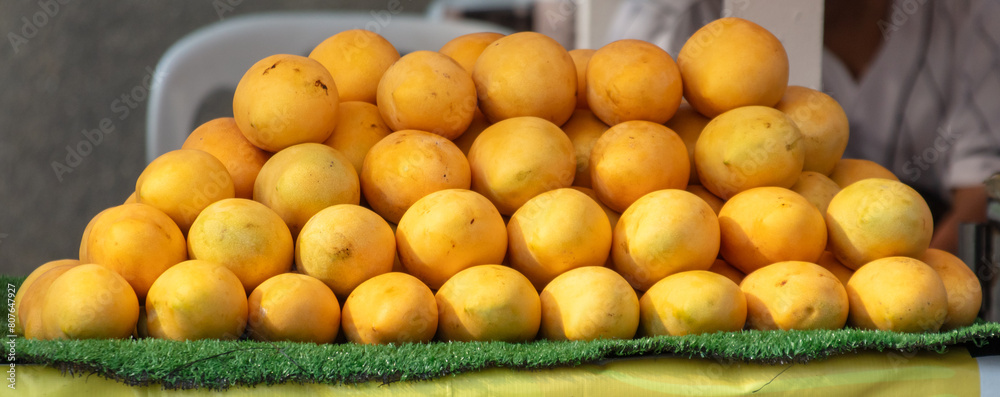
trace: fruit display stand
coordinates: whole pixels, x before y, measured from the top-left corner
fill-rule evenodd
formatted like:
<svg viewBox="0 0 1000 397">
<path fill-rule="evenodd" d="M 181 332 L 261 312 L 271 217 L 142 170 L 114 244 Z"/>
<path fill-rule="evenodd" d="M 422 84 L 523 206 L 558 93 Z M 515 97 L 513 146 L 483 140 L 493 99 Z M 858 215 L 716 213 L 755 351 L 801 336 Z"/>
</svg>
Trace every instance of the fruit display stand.
<svg viewBox="0 0 1000 397">
<path fill-rule="evenodd" d="M 1000 385 L 1000 357 L 994 353 L 1000 336 L 999 323 L 978 321 L 969 327 L 937 333 L 910 334 L 852 329 L 813 331 L 744 331 L 715 334 L 574 342 L 537 341 L 526 343 L 484 342 L 442 342 L 380 346 L 339 343 L 321 345 L 287 342 L 221 341 L 213 340 L 180 342 L 152 339 L 43 341 L 9 337 L 5 341 L 3 363 L 9 377 L 1 395 L 304 395 L 646 395 L 992 395 Z M 5 278 L 0 281 L 18 287 L 21 278 Z"/>
<path fill-rule="evenodd" d="M 227 134 L 263 157 L 251 175 L 233 171 L 207 147 L 178 149 L 155 158 L 140 176 L 130 202 L 96 215 L 81 239 L 80 259 L 71 264 L 47 263 L 18 306 L 14 297 L 24 278 L 0 278 L 8 286 L 7 395 L 117 394 L 556 395 L 991 395 L 998 390 L 1000 323 L 976 320 L 980 287 L 963 262 L 941 271 L 929 258 L 931 211 L 912 187 L 878 174 L 828 180 L 837 192 L 818 205 L 791 188 L 804 173 L 836 175 L 844 148 L 809 155 L 799 143 L 810 120 L 793 120 L 796 97 L 785 102 L 788 63 L 768 49 L 760 99 L 776 106 L 720 104 L 704 84 L 719 78 L 706 73 L 727 61 L 745 39 L 780 50 L 779 40 L 751 22 L 726 18 L 715 25 L 735 24 L 724 36 L 708 28 L 691 42 L 723 43 L 707 55 L 681 51 L 677 60 L 648 42 L 624 41 L 598 49 L 586 65 L 588 110 L 578 111 L 579 69 L 574 58 L 552 39 L 530 32 L 491 39 L 470 71 L 444 54 L 424 50 L 394 57 L 370 87 L 387 130 L 353 160 L 325 142 L 339 127 L 337 112 L 349 91 L 316 58 L 277 54 L 260 60 L 247 71 L 234 93 L 234 116 L 211 125 L 211 134 Z M 595 195 L 569 188 L 581 176 L 576 144 L 560 126 L 579 114 L 606 124 L 588 148 L 586 179 Z M 709 124 L 696 128 L 694 149 L 665 125 L 681 107 L 681 75 L 689 105 Z M 645 65 L 622 110 L 614 87 L 620 61 Z M 694 166 L 704 188 L 728 202 L 720 210 L 686 189 Z M 826 250 L 857 272 L 847 281 L 820 263 Z M 747 274 L 739 282 L 711 269 L 720 258 Z M 677 304 L 655 290 L 675 279 L 682 285 Z M 394 138 L 410 151 L 373 161 Z M 536 54 L 550 70 L 526 72 L 524 54 Z M 739 229 L 758 222 L 759 213 L 778 214 L 772 228 Z M 316 237 L 350 227 L 347 245 Z M 372 169 L 384 166 L 397 182 L 376 184 Z M 870 215 L 887 219 L 872 227 L 851 227 Z M 621 60 L 637 51 L 649 54 L 655 62 Z M 278 186 L 283 172 L 310 177 Z M 840 143 L 847 129 L 835 129 L 825 142 Z M 349 207 L 357 214 L 344 220 L 328 215 Z M 473 135 L 467 151 L 449 140 Z M 731 146 L 744 152 L 733 160 L 720 154 Z M 302 293 L 307 280 L 326 294 Z M 421 159 L 444 158 L 442 171 Z M 424 86 L 408 91 L 396 85 L 416 81 Z M 666 163 L 634 161 L 666 154 Z M 575 233 L 582 237 L 563 247 L 563 236 Z M 374 261 L 364 246 L 387 253 Z M 570 273 L 594 275 L 561 283 Z M 15 316 L 28 338 L 16 337 Z M 946 281 L 958 267 L 969 275 Z M 483 129 L 469 133 L 477 113 Z M 522 103 L 522 92 L 531 92 L 534 103 Z M 196 145 L 202 132 L 200 127 L 188 139 Z M 225 155 L 239 146 L 217 145 Z M 648 94 L 648 85 L 670 96 Z M 446 150 L 455 156 L 424 156 Z M 799 86 L 796 92 L 825 95 Z M 532 233 L 550 238 L 529 242 Z M 359 206 L 362 191 L 370 209 Z M 638 182 L 629 171 L 648 176 Z"/>
<path fill-rule="evenodd" d="M 16 395 L 46 395 L 51 392 L 93 391 L 100 395 L 143 393 L 148 395 L 193 394 L 212 394 L 223 389 L 234 395 L 318 392 L 354 395 L 534 395 L 538 394 L 649 395 L 803 395 L 989 395 L 997 374 L 997 356 L 972 358 L 965 344 L 947 345 L 960 340 L 974 346 L 1000 330 L 995 324 L 981 324 L 956 332 L 914 338 L 857 331 L 775 333 L 751 332 L 682 338 L 654 338 L 612 342 L 461 343 L 368 347 L 347 344 L 320 346 L 293 343 L 125 341 L 40 342 L 16 339 L 19 351 L 16 366 Z M 722 347 L 720 340 L 731 340 Z"/>
</svg>

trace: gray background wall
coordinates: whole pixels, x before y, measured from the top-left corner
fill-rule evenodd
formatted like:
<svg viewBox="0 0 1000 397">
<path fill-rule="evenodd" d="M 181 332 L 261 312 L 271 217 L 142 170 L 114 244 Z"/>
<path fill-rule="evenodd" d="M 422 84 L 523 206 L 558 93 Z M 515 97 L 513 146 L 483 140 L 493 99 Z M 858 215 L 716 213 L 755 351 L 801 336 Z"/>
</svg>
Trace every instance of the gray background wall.
<svg viewBox="0 0 1000 397">
<path fill-rule="evenodd" d="M 249 0 L 181 1 L 161 2 L 115 1 L 85 2 L 78 0 L 6 0 L 0 4 L 0 85 L 0 274 L 25 275 L 45 261 L 78 257 L 79 237 L 90 218 L 103 209 L 121 203 L 134 189 L 134 182 L 145 165 L 144 148 L 145 97 L 121 98 L 143 93 L 143 81 L 165 50 L 175 41 L 197 28 L 221 19 L 216 7 L 222 5 L 223 17 L 275 10 L 303 10 L 316 9 L 385 10 L 389 1 L 340 0 L 336 1 L 302 0 L 278 2 Z M 98 129 L 102 119 L 110 118 L 115 129 L 81 158 L 71 172 L 56 173 L 51 163 L 67 164 L 67 146 L 88 145 L 81 131 Z M 430 0 L 397 0 L 407 13 L 424 13 Z M 136 105 L 134 109 L 123 110 L 130 102 Z"/>
</svg>

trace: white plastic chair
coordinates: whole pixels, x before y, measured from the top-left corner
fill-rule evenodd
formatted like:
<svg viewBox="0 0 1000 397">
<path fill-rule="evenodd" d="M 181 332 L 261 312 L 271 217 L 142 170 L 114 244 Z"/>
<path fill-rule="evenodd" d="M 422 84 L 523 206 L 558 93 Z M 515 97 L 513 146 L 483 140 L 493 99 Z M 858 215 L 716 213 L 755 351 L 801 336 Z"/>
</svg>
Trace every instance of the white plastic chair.
<svg viewBox="0 0 1000 397">
<path fill-rule="evenodd" d="M 192 130 L 199 107 L 207 96 L 221 89 L 234 89 L 247 69 L 260 59 L 278 53 L 305 55 L 323 40 L 339 32 L 352 29 L 367 29 L 380 34 L 388 40 L 403 54 L 418 50 L 437 50 L 451 38 L 470 33 L 490 31 L 506 34 L 513 33 L 509 29 L 488 23 L 450 20 L 432 20 L 420 15 L 392 14 L 385 10 L 369 12 L 318 12 L 272 13 L 233 17 L 194 31 L 170 47 L 159 61 L 152 81 L 147 108 L 146 133 L 146 157 L 147 163 L 166 152 L 179 149 Z"/>
</svg>

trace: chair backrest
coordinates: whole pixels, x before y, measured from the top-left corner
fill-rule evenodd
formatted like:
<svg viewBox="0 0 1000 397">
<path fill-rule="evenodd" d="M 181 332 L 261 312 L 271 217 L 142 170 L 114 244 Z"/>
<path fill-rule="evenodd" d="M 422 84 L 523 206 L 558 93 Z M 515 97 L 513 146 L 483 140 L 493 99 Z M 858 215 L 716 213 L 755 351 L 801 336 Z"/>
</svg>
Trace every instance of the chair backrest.
<svg viewBox="0 0 1000 397">
<path fill-rule="evenodd" d="M 431 20 L 421 15 L 394 14 L 374 11 L 365 13 L 349 12 L 268 13 L 229 18 L 192 32 L 170 47 L 159 61 L 153 76 L 147 108 L 146 133 L 146 157 L 147 163 L 164 153 L 178 149 L 193 129 L 198 108 L 209 94 L 224 89 L 234 89 L 248 68 L 262 58 L 279 53 L 305 55 L 323 40 L 339 32 L 352 29 L 366 29 L 380 34 L 392 43 L 403 54 L 418 50 L 437 50 L 449 40 L 464 34 L 487 31 L 509 34 L 509 29 L 491 24 L 471 21 Z"/>
</svg>

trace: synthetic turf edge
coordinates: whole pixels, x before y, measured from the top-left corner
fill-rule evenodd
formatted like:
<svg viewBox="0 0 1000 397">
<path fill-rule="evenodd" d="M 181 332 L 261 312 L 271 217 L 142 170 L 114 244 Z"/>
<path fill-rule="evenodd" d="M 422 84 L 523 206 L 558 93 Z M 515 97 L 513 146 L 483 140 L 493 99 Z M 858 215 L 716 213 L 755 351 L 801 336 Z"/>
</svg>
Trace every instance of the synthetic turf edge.
<svg viewBox="0 0 1000 397">
<path fill-rule="evenodd" d="M 558 342 L 543 340 L 518 344 L 494 342 L 408 344 L 383 346 L 358 345 L 347 343 L 320 345 L 287 342 L 223 341 L 214 340 L 181 342 L 151 339 L 46 341 L 15 339 L 15 364 L 42 364 L 75 374 L 95 374 L 133 385 L 159 384 L 168 389 L 187 388 L 224 389 L 233 386 L 284 383 L 347 384 L 374 381 L 386 383 L 404 380 L 423 380 L 489 368 L 506 368 L 528 370 L 596 363 L 618 358 L 665 355 L 730 362 L 738 361 L 771 364 L 802 362 L 861 351 L 942 352 L 955 345 L 979 346 L 1000 341 L 1000 323 L 978 322 L 972 326 L 940 333 L 908 334 L 852 329 L 809 331 L 746 331 L 677 337 L 651 337 L 628 340 L 602 340 L 586 342 Z M 0 278 L 0 282 L 19 282 L 21 278 Z M 7 364 L 7 355 L 0 355 L 0 363 Z"/>
<path fill-rule="evenodd" d="M 495 342 L 409 344 L 394 346 L 343 344 L 316 345 L 286 342 L 220 341 L 111 340 L 44 341 L 17 339 L 15 364 L 45 364 L 77 375 L 94 373 L 132 385 L 160 384 L 166 388 L 195 388 L 224 389 L 231 386 L 290 382 L 336 384 L 376 381 L 386 383 L 403 380 L 422 380 L 488 368 L 537 369 L 593 363 L 616 358 L 662 355 L 666 354 L 690 358 L 767 363 L 803 362 L 860 351 L 927 351 L 944 352 L 950 346 L 962 344 L 980 345 L 1000 338 L 1000 323 L 978 323 L 969 327 L 942 333 L 909 334 L 851 329 L 828 331 L 747 331 L 678 337 L 657 337 L 628 340 L 601 340 L 589 342 L 557 342 L 541 340 L 522 344 Z"/>
</svg>

